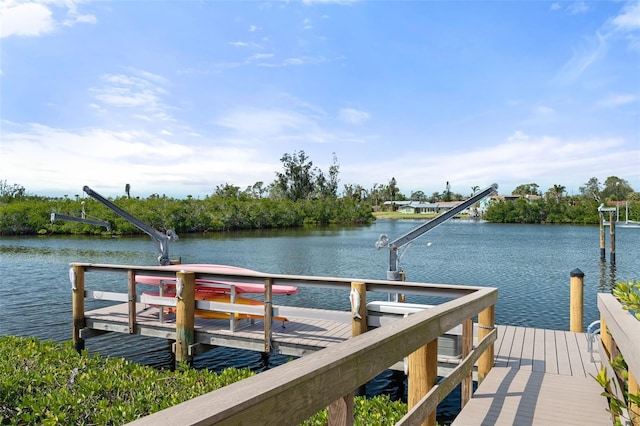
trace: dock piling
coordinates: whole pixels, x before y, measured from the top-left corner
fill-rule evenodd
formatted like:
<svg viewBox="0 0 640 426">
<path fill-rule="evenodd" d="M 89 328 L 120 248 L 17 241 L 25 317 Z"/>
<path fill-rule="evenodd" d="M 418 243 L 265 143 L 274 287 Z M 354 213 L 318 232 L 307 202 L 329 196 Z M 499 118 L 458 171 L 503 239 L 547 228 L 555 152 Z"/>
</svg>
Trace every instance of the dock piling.
<svg viewBox="0 0 640 426">
<path fill-rule="evenodd" d="M 76 351 L 81 352 L 85 347 L 84 339 L 80 338 L 80 331 L 85 327 L 84 304 L 85 290 L 84 292 L 85 282 L 85 271 L 83 267 L 78 265 L 73 265 L 70 271 L 70 279 L 72 286 L 72 305 L 73 327 L 73 344 Z"/>
<path fill-rule="evenodd" d="M 581 333 L 583 332 L 583 296 L 584 278 L 585 274 L 580 269 L 576 268 L 570 272 L 570 332 Z"/>
<path fill-rule="evenodd" d="M 600 259 L 604 262 L 606 258 L 605 245 L 605 241 L 604 220 L 604 213 L 601 211 L 599 211 L 599 225 L 600 255 Z"/>
<path fill-rule="evenodd" d="M 613 211 L 610 211 L 610 217 L 609 221 L 610 227 L 610 261 L 612 265 L 616 263 L 615 242 L 615 221 L 613 217 Z"/>
<path fill-rule="evenodd" d="M 480 341 L 495 329 L 495 305 L 493 305 L 478 314 L 478 340 Z M 484 378 L 485 378 L 493 367 L 494 363 L 494 347 L 492 344 L 481 356 L 478 361 L 478 380 L 480 384 Z"/>
</svg>

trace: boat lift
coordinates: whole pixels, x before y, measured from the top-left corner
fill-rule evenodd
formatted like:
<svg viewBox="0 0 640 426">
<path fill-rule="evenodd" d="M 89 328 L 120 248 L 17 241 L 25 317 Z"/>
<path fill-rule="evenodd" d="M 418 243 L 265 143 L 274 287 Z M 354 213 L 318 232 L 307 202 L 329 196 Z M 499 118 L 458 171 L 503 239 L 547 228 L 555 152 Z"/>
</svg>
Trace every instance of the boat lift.
<svg viewBox="0 0 640 426">
<path fill-rule="evenodd" d="M 401 281 L 400 257 L 398 255 L 398 251 L 409 244 L 414 240 L 448 220 L 467 208 L 491 194 L 497 191 L 498 185 L 495 183 L 490 186 L 476 193 L 466 200 L 451 209 L 444 212 L 423 224 L 403 235 L 391 241 L 386 234 L 382 234 L 376 244 L 377 249 L 388 247 L 390 252 L 389 265 L 389 269 L 387 275 L 387 280 Z"/>
<path fill-rule="evenodd" d="M 158 261 L 161 266 L 169 265 L 172 263 L 169 257 L 168 246 L 168 242 L 172 240 L 178 240 L 178 235 L 172 230 L 167 230 L 165 234 L 157 230 L 146 224 L 94 191 L 89 187 L 85 185 L 83 191 L 112 211 L 122 217 L 141 230 L 150 236 L 156 245 L 158 250 Z M 85 219 L 84 200 L 82 203 L 83 209 L 81 218 L 55 213 L 51 213 L 51 220 L 52 224 L 56 219 L 66 220 L 107 227 L 108 231 L 111 225 L 107 222 L 89 219 Z"/>
<path fill-rule="evenodd" d="M 81 217 L 71 216 L 53 212 L 51 214 L 50 220 L 52 224 L 57 220 L 61 220 L 72 221 L 92 225 L 105 227 L 109 231 L 111 230 L 111 226 L 109 222 L 93 219 L 87 219 L 85 209 L 85 201 L 81 201 L 82 208 Z"/>
</svg>

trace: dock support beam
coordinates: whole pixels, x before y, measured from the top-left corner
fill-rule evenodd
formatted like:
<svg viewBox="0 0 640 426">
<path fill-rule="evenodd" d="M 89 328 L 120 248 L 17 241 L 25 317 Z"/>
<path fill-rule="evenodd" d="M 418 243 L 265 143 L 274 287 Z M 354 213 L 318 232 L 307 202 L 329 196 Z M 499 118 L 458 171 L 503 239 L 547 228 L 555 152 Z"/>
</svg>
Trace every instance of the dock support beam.
<svg viewBox="0 0 640 426">
<path fill-rule="evenodd" d="M 570 332 L 583 333 L 583 296 L 584 278 L 585 274 L 580 269 L 576 268 L 570 272 Z"/>
<path fill-rule="evenodd" d="M 462 354 L 461 358 L 464 360 L 471 352 L 473 348 L 473 319 L 469 319 L 463 322 L 462 327 L 463 332 L 462 339 Z M 461 382 L 461 409 L 468 403 L 472 396 L 473 390 L 473 376 L 471 371 Z"/>
<path fill-rule="evenodd" d="M 629 401 L 628 410 L 630 418 L 632 425 L 636 426 L 640 426 L 640 406 L 632 401 Z M 640 395 L 640 388 L 636 379 L 633 372 L 629 370 L 628 385 L 628 391 L 630 395 Z"/>
<path fill-rule="evenodd" d="M 194 322 L 195 300 L 195 273 L 190 272 L 181 271 L 177 273 L 176 290 L 177 290 L 176 299 L 176 329 L 175 358 L 176 366 L 181 362 L 190 362 L 192 358 L 189 349 L 194 343 Z M 182 288 L 179 287 L 182 282 Z"/>
<path fill-rule="evenodd" d="M 478 341 L 480 341 L 495 329 L 495 305 L 493 305 L 478 314 Z M 479 384 L 488 374 L 494 364 L 494 345 L 492 344 L 480 357 L 478 361 L 478 372 Z"/>
<path fill-rule="evenodd" d="M 420 402 L 420 401 L 431 389 L 437 382 L 437 362 L 438 342 L 437 338 L 412 353 L 408 357 L 408 396 L 407 401 L 409 411 Z M 424 426 L 436 426 L 436 410 L 435 408 L 421 425 Z"/>
<path fill-rule="evenodd" d="M 273 281 L 270 277 L 264 280 L 264 310 L 265 308 L 264 317 L 264 339 L 265 345 L 263 354 L 265 355 L 267 360 L 268 360 L 268 356 L 271 352 L 272 339 L 273 319 L 273 298 L 272 289 Z"/>
<path fill-rule="evenodd" d="M 365 395 L 364 386 L 362 386 L 351 392 L 331 404 L 328 408 L 328 424 L 331 426 L 352 426 L 354 422 L 354 395 Z M 366 283 L 360 282 L 351 282 L 351 291 L 358 294 L 352 297 L 360 300 L 359 306 L 352 306 L 352 338 L 367 332 Z"/>
<path fill-rule="evenodd" d="M 72 287 L 72 305 L 73 327 L 73 344 L 76 351 L 81 352 L 85 347 L 84 339 L 80 338 L 80 332 L 85 326 L 84 306 L 85 286 L 85 271 L 83 267 L 77 265 L 73 265 L 70 271 L 70 279 Z"/>
</svg>

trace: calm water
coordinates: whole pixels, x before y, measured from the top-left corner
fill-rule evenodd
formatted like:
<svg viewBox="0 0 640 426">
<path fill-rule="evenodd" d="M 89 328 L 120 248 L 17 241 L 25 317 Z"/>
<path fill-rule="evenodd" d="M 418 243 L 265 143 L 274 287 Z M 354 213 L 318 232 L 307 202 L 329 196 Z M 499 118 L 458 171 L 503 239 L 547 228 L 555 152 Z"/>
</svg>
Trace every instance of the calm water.
<svg viewBox="0 0 640 426">
<path fill-rule="evenodd" d="M 557 329 L 569 329 L 569 273 L 577 267 L 585 273 L 585 325 L 598 318 L 596 293 L 610 290 L 613 282 L 640 279 L 640 229 L 618 228 L 616 238 L 616 267 L 609 265 L 609 241 L 607 233 L 607 261 L 603 265 L 599 259 L 599 232 L 597 227 L 529 225 L 503 225 L 464 221 L 449 221 L 415 241 L 402 255 L 401 264 L 409 281 L 489 286 L 499 288 L 499 300 L 496 310 L 496 323 Z M 149 238 L 65 237 L 44 236 L 40 237 L 0 237 L 0 332 L 4 334 L 36 336 L 43 339 L 69 340 L 71 336 L 71 296 L 68 272 L 70 262 L 84 262 L 147 265 L 156 265 L 155 247 Z M 171 258 L 181 258 L 183 263 L 206 263 L 227 264 L 272 273 L 378 279 L 385 279 L 389 256 L 388 249 L 375 250 L 375 242 L 382 233 L 393 239 L 418 226 L 420 222 L 406 220 L 377 222 L 367 227 L 339 227 L 228 233 L 205 236 L 183 236 L 169 247 Z M 108 335 L 87 341 L 88 349 L 114 356 L 126 356 L 135 361 L 162 367 L 170 365 L 171 359 L 165 342 L 155 339 Z M 218 348 L 196 358 L 196 367 L 217 369 L 229 366 L 264 368 L 264 363 L 259 354 Z M 320 308 L 349 309 L 348 294 L 334 291 L 303 288 L 299 294 L 275 302 Z M 426 303 L 434 301 L 413 297 L 408 302 Z M 276 355 L 269 362 L 276 364 L 286 361 Z"/>
</svg>

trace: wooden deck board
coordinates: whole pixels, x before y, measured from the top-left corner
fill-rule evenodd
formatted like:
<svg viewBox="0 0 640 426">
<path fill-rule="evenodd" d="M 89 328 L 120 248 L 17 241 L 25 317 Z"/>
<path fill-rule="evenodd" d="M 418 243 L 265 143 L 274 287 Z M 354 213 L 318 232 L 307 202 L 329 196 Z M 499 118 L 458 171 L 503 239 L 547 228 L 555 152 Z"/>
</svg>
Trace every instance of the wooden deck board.
<svg viewBox="0 0 640 426">
<path fill-rule="evenodd" d="M 495 366 L 507 366 L 508 364 L 511 347 L 513 340 L 513 336 L 515 332 L 515 328 L 511 326 L 507 326 L 502 329 L 500 335 L 502 335 L 499 348 L 497 346 L 495 349 L 496 356 L 495 361 Z"/>
<path fill-rule="evenodd" d="M 534 343 L 532 357 L 532 371 L 537 372 L 544 372 L 546 368 L 545 355 L 545 331 L 542 329 L 534 329 Z"/>
<path fill-rule="evenodd" d="M 548 330 L 544 329 L 545 355 L 545 372 L 550 373 L 558 373 L 558 364 L 556 356 L 556 347 L 555 334 L 553 330 Z"/>
<path fill-rule="evenodd" d="M 524 331 L 524 337 L 521 356 L 520 368 L 531 371 L 533 368 L 534 355 L 535 341 L 535 329 L 525 328 Z"/>
<path fill-rule="evenodd" d="M 509 356 L 509 360 L 506 367 L 515 368 L 520 368 L 524 343 L 524 335 L 526 329 L 522 327 L 514 327 L 513 340 Z"/>
<path fill-rule="evenodd" d="M 582 375 L 586 376 L 585 370 L 580 353 L 580 349 L 578 345 L 576 333 L 566 332 L 565 336 L 567 344 L 567 348 L 572 374 L 575 376 Z"/>
<path fill-rule="evenodd" d="M 500 342 L 500 348 L 496 353 L 496 365 L 480 385 L 470 401 L 453 422 L 453 426 L 482 425 L 548 425 L 552 424 L 575 425 L 603 425 L 612 424 L 605 398 L 600 395 L 602 390 L 590 374 L 597 372 L 597 356 L 592 363 L 588 350 L 586 335 L 582 333 L 573 333 L 566 331 L 505 327 L 505 332 Z M 506 348 L 509 348 L 509 358 L 505 361 Z M 518 362 L 515 358 L 519 353 L 521 358 Z"/>
<path fill-rule="evenodd" d="M 494 368 L 478 388 L 472 399 L 453 422 L 454 426 L 477 425 L 545 425 L 552 424 L 575 425 L 600 425 L 612 424 L 609 415 L 606 411 L 606 400 L 600 396 L 600 388 L 593 379 L 584 377 L 549 374 L 505 367 Z"/>
<path fill-rule="evenodd" d="M 556 330 L 554 331 L 556 342 L 556 352 L 558 363 L 558 373 L 560 374 L 571 375 L 571 366 L 569 360 L 567 344 L 564 331 Z"/>
</svg>

